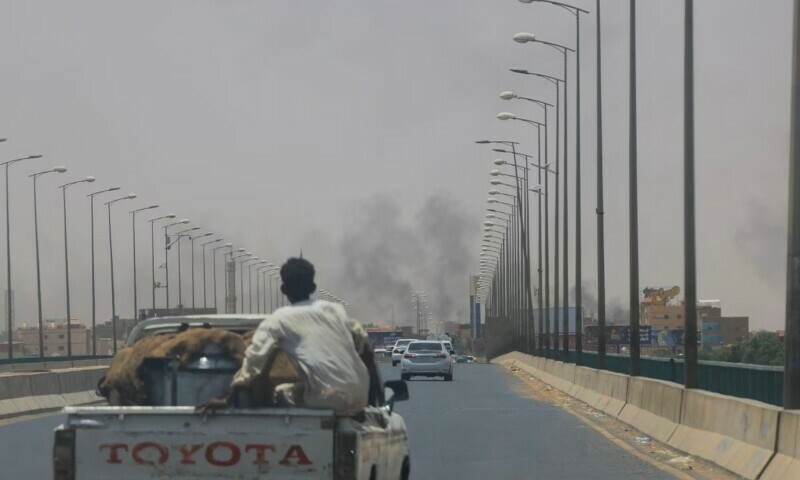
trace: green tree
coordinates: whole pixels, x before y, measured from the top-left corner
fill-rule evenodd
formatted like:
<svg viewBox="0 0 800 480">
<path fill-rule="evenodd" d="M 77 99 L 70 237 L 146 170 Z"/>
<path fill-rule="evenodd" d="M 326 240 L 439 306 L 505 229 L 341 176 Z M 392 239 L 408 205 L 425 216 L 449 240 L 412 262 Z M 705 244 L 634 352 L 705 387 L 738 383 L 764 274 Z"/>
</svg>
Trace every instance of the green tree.
<svg viewBox="0 0 800 480">
<path fill-rule="evenodd" d="M 749 340 L 742 347 L 741 363 L 779 366 L 784 364 L 784 355 L 785 357 L 784 345 L 780 341 L 774 332 L 760 331 L 752 334 Z"/>
</svg>

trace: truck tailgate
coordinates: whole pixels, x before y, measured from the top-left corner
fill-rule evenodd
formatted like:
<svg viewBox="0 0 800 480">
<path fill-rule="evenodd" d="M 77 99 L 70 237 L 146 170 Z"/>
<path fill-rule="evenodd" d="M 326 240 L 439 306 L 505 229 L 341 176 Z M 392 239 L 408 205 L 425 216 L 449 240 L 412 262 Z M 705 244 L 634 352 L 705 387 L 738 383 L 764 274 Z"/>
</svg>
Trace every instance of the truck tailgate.
<svg viewBox="0 0 800 480">
<path fill-rule="evenodd" d="M 335 418 L 331 411 L 299 409 L 229 409 L 204 418 L 190 407 L 83 407 L 68 410 L 67 427 L 75 430 L 75 480 L 115 479 L 128 480 L 161 478 L 178 479 L 333 479 Z"/>
</svg>

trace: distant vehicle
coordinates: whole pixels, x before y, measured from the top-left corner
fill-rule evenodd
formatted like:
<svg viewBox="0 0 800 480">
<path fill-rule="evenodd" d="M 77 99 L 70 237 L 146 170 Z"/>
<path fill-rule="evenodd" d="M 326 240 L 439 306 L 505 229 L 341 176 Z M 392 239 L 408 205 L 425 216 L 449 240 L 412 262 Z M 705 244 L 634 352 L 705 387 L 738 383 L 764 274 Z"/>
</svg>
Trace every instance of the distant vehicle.
<svg viewBox="0 0 800 480">
<path fill-rule="evenodd" d="M 408 345 L 402 359 L 401 368 L 401 380 L 409 380 L 413 376 L 442 376 L 445 381 L 453 381 L 454 362 L 450 359 L 450 355 L 443 342 L 435 341 L 418 341 L 414 340 Z"/>
<path fill-rule="evenodd" d="M 407 345 L 415 339 L 399 339 L 395 344 L 392 350 L 392 366 L 396 366 L 401 363 L 403 353 Z"/>
<path fill-rule="evenodd" d="M 467 363 L 475 363 L 475 357 L 470 355 L 468 355 L 467 358 Z"/>
<path fill-rule="evenodd" d="M 390 354 L 386 349 L 382 348 L 377 348 L 375 349 L 374 350 L 374 355 L 377 357 L 388 357 L 391 355 Z"/>
<path fill-rule="evenodd" d="M 468 363 L 468 359 L 467 356 L 463 355 L 457 355 L 456 360 L 457 363 Z"/>
</svg>

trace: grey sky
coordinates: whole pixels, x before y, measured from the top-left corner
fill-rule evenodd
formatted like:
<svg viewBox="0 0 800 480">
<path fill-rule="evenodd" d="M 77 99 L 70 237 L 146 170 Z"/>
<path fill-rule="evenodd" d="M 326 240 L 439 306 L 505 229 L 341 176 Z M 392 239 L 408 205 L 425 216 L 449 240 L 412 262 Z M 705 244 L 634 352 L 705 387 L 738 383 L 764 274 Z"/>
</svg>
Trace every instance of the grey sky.
<svg viewBox="0 0 800 480">
<path fill-rule="evenodd" d="M 468 271 L 477 264 L 480 230 L 493 154 L 472 141 L 486 137 L 517 139 L 528 152 L 535 148 L 533 129 L 494 118 L 502 110 L 538 119 L 536 109 L 496 98 L 502 89 L 553 100 L 550 84 L 508 73 L 510 66 L 560 75 L 559 55 L 545 47 L 513 43 L 512 34 L 528 30 L 547 40 L 574 45 L 574 23 L 564 11 L 545 5 L 524 5 L 514 0 L 412 1 L 137 1 L 3 1 L 0 5 L 0 135 L 10 138 L 0 149 L 3 159 L 41 152 L 46 158 L 13 166 L 11 181 L 13 266 L 18 323 L 32 323 L 36 319 L 31 186 L 27 173 L 63 163 L 70 172 L 41 179 L 40 205 L 46 318 L 64 317 L 63 236 L 57 183 L 95 174 L 97 183 L 70 191 L 70 234 L 74 316 L 89 320 L 88 203 L 84 193 L 117 184 L 140 199 L 115 206 L 115 245 L 120 315 L 132 314 L 129 209 L 155 203 L 268 259 L 278 261 L 302 249 L 318 266 L 321 285 L 345 298 L 359 298 L 355 311 L 363 320 L 390 321 L 388 310 L 408 294 L 390 290 L 410 283 L 436 297 L 466 297 Z M 696 3 L 696 28 L 699 296 L 722 300 L 725 313 L 751 316 L 753 327 L 781 328 L 784 309 L 791 2 L 787 0 L 709 0 Z M 682 285 L 682 2 L 639 1 L 639 117 L 641 286 Z M 603 0 L 603 18 L 608 297 L 627 304 L 627 0 Z M 351 282 L 353 258 L 343 256 L 343 244 L 378 200 L 396 206 L 397 229 L 418 240 L 419 247 L 374 252 L 397 260 L 399 282 L 385 291 Z M 584 277 L 592 285 L 595 276 L 594 213 L 594 16 L 583 23 Z M 107 224 L 101 208 L 97 218 L 99 319 L 109 318 Z M 432 228 L 418 212 L 427 205 L 445 218 L 467 218 L 459 235 L 473 246 L 447 248 L 452 230 Z M 149 301 L 149 233 L 143 220 L 139 225 L 141 305 Z M 441 302 L 437 316 L 448 320 L 464 309 Z M 397 323 L 410 323 L 407 305 L 397 307 Z M 469 257 L 463 264 L 454 261 L 463 247 Z M 594 11 L 594 1 L 574 2 Z"/>
</svg>

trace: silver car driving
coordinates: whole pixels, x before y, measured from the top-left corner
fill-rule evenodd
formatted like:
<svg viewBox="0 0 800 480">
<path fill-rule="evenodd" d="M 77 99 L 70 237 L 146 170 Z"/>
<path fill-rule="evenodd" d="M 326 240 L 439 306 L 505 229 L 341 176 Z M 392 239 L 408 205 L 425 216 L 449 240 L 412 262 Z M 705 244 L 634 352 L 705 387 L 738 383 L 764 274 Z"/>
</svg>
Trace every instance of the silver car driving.
<svg viewBox="0 0 800 480">
<path fill-rule="evenodd" d="M 445 381 L 452 381 L 455 362 L 451 359 L 450 354 L 443 342 L 426 340 L 421 341 L 415 340 L 408 345 L 403 355 L 401 362 L 401 379 L 408 380 L 413 376 L 442 376 Z"/>
</svg>

